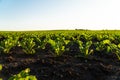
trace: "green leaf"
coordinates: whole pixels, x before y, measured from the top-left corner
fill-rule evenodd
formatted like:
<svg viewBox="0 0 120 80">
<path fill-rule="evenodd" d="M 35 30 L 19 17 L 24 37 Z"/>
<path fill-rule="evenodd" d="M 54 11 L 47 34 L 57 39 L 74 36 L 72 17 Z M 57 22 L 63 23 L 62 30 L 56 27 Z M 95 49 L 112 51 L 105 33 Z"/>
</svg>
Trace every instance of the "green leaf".
<svg viewBox="0 0 120 80">
<path fill-rule="evenodd" d="M 103 44 L 110 44 L 111 43 L 110 40 L 106 39 L 108 40 L 103 40 Z"/>
<path fill-rule="evenodd" d="M 8 80 L 37 80 L 37 78 L 35 76 L 31 75 L 29 75 L 30 69 L 28 68 L 24 70 L 23 70 L 19 73 L 9 78 Z"/>
<path fill-rule="evenodd" d="M 49 38 L 48 43 L 50 43 L 54 48 L 56 45 L 56 44 L 54 40 L 50 39 Z"/>
<path fill-rule="evenodd" d="M 118 48 L 120 48 L 120 44 L 118 44 Z"/>
<path fill-rule="evenodd" d="M 0 64 L 0 70 L 2 70 L 2 64 Z"/>
</svg>

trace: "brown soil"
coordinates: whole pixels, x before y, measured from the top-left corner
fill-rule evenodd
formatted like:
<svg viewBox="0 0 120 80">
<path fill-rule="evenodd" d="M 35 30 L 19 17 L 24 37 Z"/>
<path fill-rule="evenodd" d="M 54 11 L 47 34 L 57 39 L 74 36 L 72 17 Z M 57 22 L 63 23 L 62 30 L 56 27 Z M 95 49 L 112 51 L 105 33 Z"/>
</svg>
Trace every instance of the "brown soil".
<svg viewBox="0 0 120 80">
<path fill-rule="evenodd" d="M 68 54 L 60 56 L 61 57 L 55 57 L 50 54 L 46 54 L 45 52 L 38 53 L 34 55 L 25 55 L 19 48 L 11 52 L 14 54 L 1 54 L 0 59 L 0 63 L 4 64 L 3 65 L 3 69 L 0 73 L 0 77 L 4 78 L 2 79 L 4 80 L 8 80 L 9 77 L 20 72 L 20 71 L 25 69 L 26 68 L 30 68 L 31 70 L 31 75 L 36 75 L 37 79 L 40 80 L 120 80 L 120 62 L 116 57 L 114 54 L 104 55 L 92 55 L 87 58 L 81 57 L 76 57 L 72 55 L 72 56 Z M 17 54 L 14 53 L 18 52 L 17 53 Z"/>
</svg>

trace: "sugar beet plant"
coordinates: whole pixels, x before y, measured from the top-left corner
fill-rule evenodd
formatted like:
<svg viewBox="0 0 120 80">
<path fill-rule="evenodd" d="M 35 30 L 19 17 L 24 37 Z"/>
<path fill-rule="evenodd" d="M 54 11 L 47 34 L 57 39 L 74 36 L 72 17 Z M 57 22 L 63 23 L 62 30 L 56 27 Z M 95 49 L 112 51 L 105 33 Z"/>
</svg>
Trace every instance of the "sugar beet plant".
<svg viewBox="0 0 120 80">
<path fill-rule="evenodd" d="M 48 39 L 49 41 L 49 36 L 45 36 L 41 37 L 34 36 L 33 39 L 34 37 L 35 47 L 37 49 L 45 49 L 45 44 L 46 46 Z"/>
<path fill-rule="evenodd" d="M 81 57 L 82 56 L 87 57 L 91 54 L 93 53 L 93 49 L 90 49 L 91 44 L 92 46 L 92 41 L 86 41 L 88 42 L 84 43 L 83 42 L 78 40 L 80 52 Z"/>
<path fill-rule="evenodd" d="M 96 49 L 95 50 L 100 52 L 98 53 L 105 55 L 103 54 L 108 54 L 112 53 L 116 54 L 116 55 L 120 61 L 120 44 L 116 44 L 111 42 L 109 39 L 104 39 L 106 40 L 103 40 L 99 42 L 96 43 Z"/>
<path fill-rule="evenodd" d="M 37 80 L 36 76 L 28 74 L 30 73 L 30 69 L 29 68 L 25 68 L 27 69 L 23 70 L 19 73 L 10 77 L 8 80 Z M 0 63 L 0 72 L 2 69 L 2 65 Z M 0 80 L 3 80 L 1 77 Z"/>
<path fill-rule="evenodd" d="M 19 73 L 15 75 L 14 75 L 7 80 L 37 80 L 36 76 L 34 76 L 29 74 L 30 70 L 28 67 L 27 69 L 23 70 Z"/>
<path fill-rule="evenodd" d="M 0 42 L 0 52 L 7 53 L 9 53 L 12 47 L 16 46 L 18 42 L 18 37 L 14 37 L 16 38 L 8 36 L 8 38 Z"/>
<path fill-rule="evenodd" d="M 104 52 L 102 53 L 106 54 L 117 52 L 115 51 L 118 50 L 118 45 L 117 45 L 113 43 L 108 39 L 106 39 L 100 42 L 97 42 L 96 45 L 97 45 L 96 50 L 100 52 Z"/>
<path fill-rule="evenodd" d="M 21 46 L 22 47 L 24 52 L 27 54 L 34 54 L 35 52 L 35 48 L 34 50 L 35 43 L 33 38 L 28 38 L 30 37 L 26 38 L 28 37 L 24 38 L 19 42 L 19 46 Z"/>
<path fill-rule="evenodd" d="M 120 44 L 116 45 L 117 44 L 111 44 L 110 47 L 113 53 L 115 53 L 118 59 L 120 60 Z"/>
<path fill-rule="evenodd" d="M 48 42 L 49 43 L 51 44 L 52 48 L 55 52 L 52 53 L 56 56 L 61 56 L 65 50 L 64 39 L 65 38 L 58 38 L 60 37 L 56 38 L 55 40 L 49 39 Z"/>
</svg>

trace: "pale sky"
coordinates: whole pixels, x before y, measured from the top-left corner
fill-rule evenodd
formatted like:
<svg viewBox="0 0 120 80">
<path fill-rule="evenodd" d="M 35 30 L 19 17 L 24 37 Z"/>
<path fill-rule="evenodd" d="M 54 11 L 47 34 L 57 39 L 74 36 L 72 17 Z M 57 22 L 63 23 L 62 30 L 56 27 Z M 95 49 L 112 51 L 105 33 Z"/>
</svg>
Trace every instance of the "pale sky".
<svg viewBox="0 0 120 80">
<path fill-rule="evenodd" d="M 103 29 L 120 29 L 120 0 L 0 0 L 0 31 L 3 30 L 47 30 L 66 29 L 90 29 L 94 30 Z"/>
</svg>

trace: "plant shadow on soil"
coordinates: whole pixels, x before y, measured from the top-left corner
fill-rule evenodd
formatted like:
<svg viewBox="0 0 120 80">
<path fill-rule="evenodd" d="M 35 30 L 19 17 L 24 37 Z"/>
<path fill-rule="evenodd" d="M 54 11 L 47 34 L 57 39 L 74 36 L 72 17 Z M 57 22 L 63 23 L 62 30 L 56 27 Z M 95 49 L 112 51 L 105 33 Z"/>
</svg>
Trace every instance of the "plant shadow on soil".
<svg viewBox="0 0 120 80">
<path fill-rule="evenodd" d="M 32 55 L 28 55 L 21 51 L 21 47 L 20 49 L 19 47 L 14 49 L 10 52 L 13 54 L 1 54 L 0 58 L 0 62 L 3 66 L 3 70 L 0 73 L 0 77 L 4 79 L 2 80 L 8 80 L 9 77 L 20 72 L 20 71 L 25 69 L 26 68 L 30 68 L 31 72 L 30 73 L 31 75 L 35 75 L 36 76 L 38 80 L 120 80 L 120 62 L 114 54 L 107 55 L 91 55 L 88 57 L 87 58 L 83 57 L 76 57 L 73 55 L 69 55 L 69 53 L 67 52 L 62 55 L 63 56 L 55 57 L 47 52 L 43 51 L 39 53 Z M 16 53 L 18 54 L 15 54 Z"/>
</svg>

